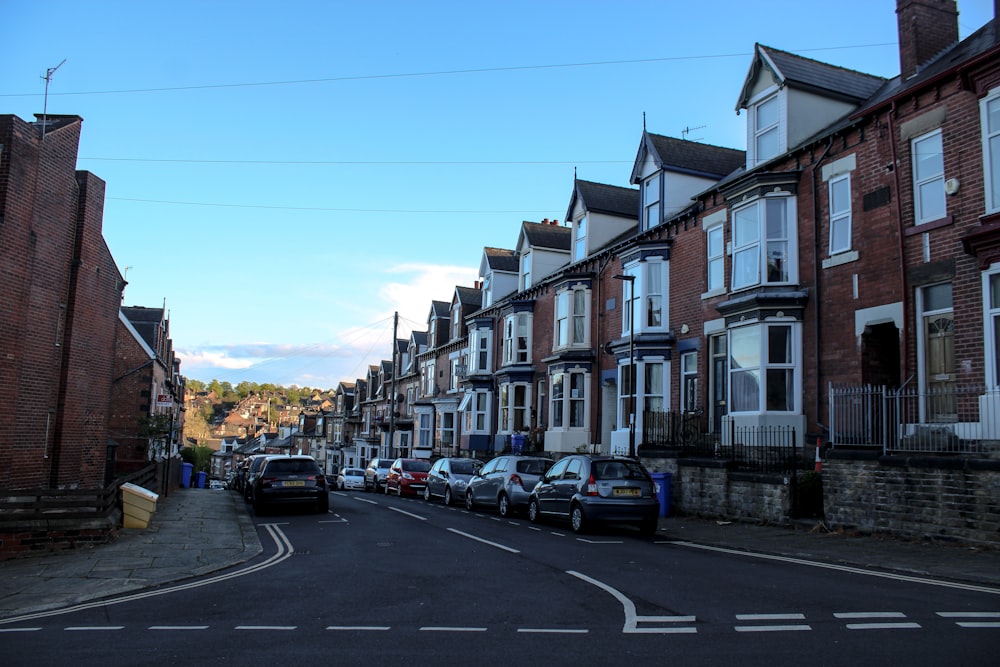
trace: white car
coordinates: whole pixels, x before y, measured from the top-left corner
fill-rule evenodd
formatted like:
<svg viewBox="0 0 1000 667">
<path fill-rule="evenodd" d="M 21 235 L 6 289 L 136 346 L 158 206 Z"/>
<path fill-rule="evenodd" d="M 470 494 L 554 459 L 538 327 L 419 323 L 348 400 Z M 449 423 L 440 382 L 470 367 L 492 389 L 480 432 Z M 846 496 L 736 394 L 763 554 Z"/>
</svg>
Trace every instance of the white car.
<svg viewBox="0 0 1000 667">
<path fill-rule="evenodd" d="M 340 490 L 365 490 L 365 469 L 345 467 L 340 470 L 336 480 L 336 487 Z"/>
</svg>

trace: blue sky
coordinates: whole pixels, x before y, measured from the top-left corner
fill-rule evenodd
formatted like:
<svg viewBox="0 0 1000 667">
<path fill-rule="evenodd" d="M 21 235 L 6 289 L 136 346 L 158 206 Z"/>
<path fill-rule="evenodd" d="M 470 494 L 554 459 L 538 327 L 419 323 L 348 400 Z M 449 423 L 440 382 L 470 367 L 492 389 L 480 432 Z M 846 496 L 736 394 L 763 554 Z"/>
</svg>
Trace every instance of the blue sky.
<svg viewBox="0 0 1000 667">
<path fill-rule="evenodd" d="M 47 112 L 84 117 L 79 166 L 107 181 L 103 235 L 128 282 L 124 305 L 167 306 L 182 373 L 190 379 L 264 382 L 325 388 L 365 375 L 367 366 L 389 356 L 393 312 L 401 314 L 400 336 L 424 329 L 431 300 L 450 300 L 455 285 L 473 285 L 484 246 L 514 248 L 522 220 L 564 219 L 575 172 L 582 179 L 627 186 L 645 118 L 650 132 L 745 149 L 744 118 L 734 108 L 756 42 L 879 76 L 894 77 L 899 71 L 894 0 L 643 1 L 423 2 L 251 1 L 93 2 L 0 2 L 0 111 L 29 119 L 43 110 L 45 70 L 59 65 L 50 82 Z M 959 0 L 960 37 L 966 37 L 992 18 L 992 0 Z"/>
</svg>

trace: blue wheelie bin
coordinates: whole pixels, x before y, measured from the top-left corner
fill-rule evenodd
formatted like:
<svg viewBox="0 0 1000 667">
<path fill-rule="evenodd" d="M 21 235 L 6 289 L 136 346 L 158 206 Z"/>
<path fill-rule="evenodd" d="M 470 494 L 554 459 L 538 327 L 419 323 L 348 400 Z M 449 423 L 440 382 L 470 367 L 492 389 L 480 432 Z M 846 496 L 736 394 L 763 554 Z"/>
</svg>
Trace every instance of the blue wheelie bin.
<svg viewBox="0 0 1000 667">
<path fill-rule="evenodd" d="M 670 507 L 671 481 L 672 475 L 668 473 L 654 472 L 650 474 L 656 486 L 656 492 L 660 505 L 660 516 L 664 517 L 668 516 Z"/>
</svg>

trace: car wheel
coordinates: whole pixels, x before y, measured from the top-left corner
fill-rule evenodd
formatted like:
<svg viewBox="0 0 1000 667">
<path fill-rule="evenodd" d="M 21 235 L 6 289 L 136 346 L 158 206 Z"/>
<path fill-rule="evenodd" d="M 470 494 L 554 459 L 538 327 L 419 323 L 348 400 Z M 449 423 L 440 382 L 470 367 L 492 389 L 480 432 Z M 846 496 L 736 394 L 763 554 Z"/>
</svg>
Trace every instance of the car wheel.
<svg viewBox="0 0 1000 667">
<path fill-rule="evenodd" d="M 466 491 L 465 498 L 465 506 L 468 511 L 473 511 L 475 507 L 475 502 L 473 494 L 471 489 Z"/>
<path fill-rule="evenodd" d="M 401 484 L 396 487 L 396 493 L 397 497 L 402 497 L 402 488 Z"/>
<path fill-rule="evenodd" d="M 540 522 L 541 517 L 537 498 L 530 498 L 528 505 L 528 515 L 530 522 L 535 523 Z"/>
<path fill-rule="evenodd" d="M 452 492 L 450 487 L 446 487 L 444 498 L 444 504 L 451 507 L 453 500 Z"/>
<path fill-rule="evenodd" d="M 511 511 L 510 502 L 508 497 L 506 493 L 501 493 L 498 499 L 498 507 L 500 516 L 505 518 L 510 516 L 512 512 Z"/>
<path fill-rule="evenodd" d="M 578 504 L 574 504 L 571 508 L 570 513 L 571 523 L 574 533 L 581 533 L 585 532 L 586 526 L 586 521 L 582 507 Z"/>
</svg>

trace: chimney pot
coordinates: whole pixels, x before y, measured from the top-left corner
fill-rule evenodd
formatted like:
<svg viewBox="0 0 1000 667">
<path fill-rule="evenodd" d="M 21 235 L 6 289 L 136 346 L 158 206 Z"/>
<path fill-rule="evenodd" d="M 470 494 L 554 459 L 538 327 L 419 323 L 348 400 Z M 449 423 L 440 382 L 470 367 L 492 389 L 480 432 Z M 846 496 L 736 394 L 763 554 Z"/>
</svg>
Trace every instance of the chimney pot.
<svg viewBox="0 0 1000 667">
<path fill-rule="evenodd" d="M 958 12 L 955 0 L 897 0 L 897 21 L 899 45 L 900 73 L 903 80 L 913 76 L 925 65 L 944 50 L 959 41 Z"/>
</svg>

